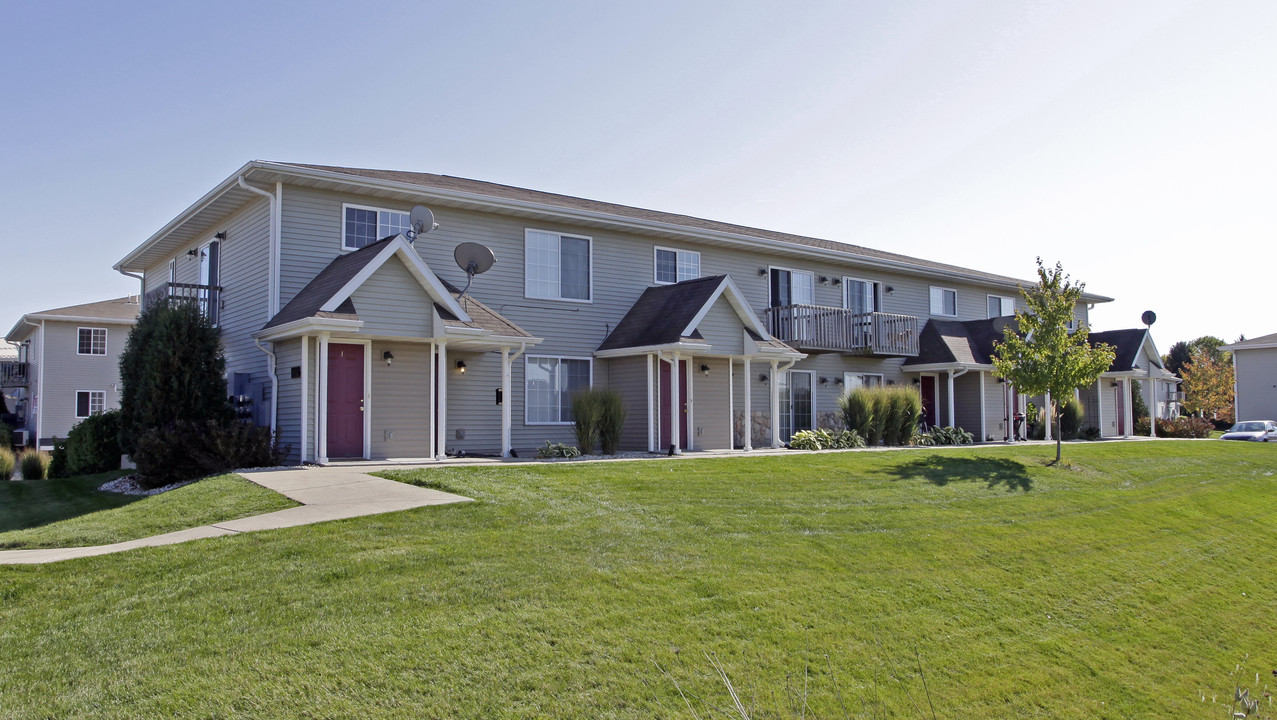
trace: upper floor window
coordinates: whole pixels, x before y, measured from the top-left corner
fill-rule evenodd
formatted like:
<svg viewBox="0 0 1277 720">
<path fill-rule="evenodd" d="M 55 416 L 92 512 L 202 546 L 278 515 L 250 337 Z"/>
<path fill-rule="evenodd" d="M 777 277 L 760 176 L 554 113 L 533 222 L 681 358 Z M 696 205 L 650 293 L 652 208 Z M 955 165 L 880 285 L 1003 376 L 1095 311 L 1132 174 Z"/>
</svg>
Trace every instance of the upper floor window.
<svg viewBox="0 0 1277 720">
<path fill-rule="evenodd" d="M 843 281 L 844 295 L 844 307 L 854 314 L 866 314 L 878 311 L 878 283 L 874 282 L 845 277 Z"/>
<path fill-rule="evenodd" d="M 700 252 L 687 251 L 655 247 L 655 282 L 659 284 L 670 284 L 700 277 Z"/>
<path fill-rule="evenodd" d="M 814 273 L 772 267 L 770 271 L 770 307 L 778 307 L 792 305 L 809 305 L 814 304 Z"/>
<path fill-rule="evenodd" d="M 525 294 L 527 298 L 592 301 L 591 280 L 591 260 L 592 238 L 528 229 L 525 233 Z"/>
<path fill-rule="evenodd" d="M 411 227 L 408 213 L 363 206 L 345 204 L 343 208 L 344 221 L 343 248 L 350 250 L 360 249 L 384 238 L 407 232 Z"/>
<path fill-rule="evenodd" d="M 76 394 L 76 418 L 81 419 L 104 412 L 105 408 L 105 391 L 78 391 Z"/>
<path fill-rule="evenodd" d="M 526 361 L 525 394 L 525 423 L 530 424 L 565 424 L 575 422 L 572 410 L 572 397 L 574 393 L 591 388 L 592 361 L 588 359 L 529 356 Z"/>
<path fill-rule="evenodd" d="M 864 387 L 877 387 L 883 385 L 883 375 L 878 373 L 856 373 L 846 372 L 843 374 L 844 386 L 846 391 Z"/>
<path fill-rule="evenodd" d="M 957 315 L 956 302 L 956 290 L 940 287 L 930 286 L 930 314 L 935 315 L 955 317 Z"/>
<path fill-rule="evenodd" d="M 107 328 L 78 328 L 77 355 L 106 355 L 107 349 Z"/>
<path fill-rule="evenodd" d="M 995 318 L 1005 316 L 1011 316 L 1015 314 L 1015 298 L 1007 296 L 999 296 L 987 295 L 988 318 Z"/>
</svg>

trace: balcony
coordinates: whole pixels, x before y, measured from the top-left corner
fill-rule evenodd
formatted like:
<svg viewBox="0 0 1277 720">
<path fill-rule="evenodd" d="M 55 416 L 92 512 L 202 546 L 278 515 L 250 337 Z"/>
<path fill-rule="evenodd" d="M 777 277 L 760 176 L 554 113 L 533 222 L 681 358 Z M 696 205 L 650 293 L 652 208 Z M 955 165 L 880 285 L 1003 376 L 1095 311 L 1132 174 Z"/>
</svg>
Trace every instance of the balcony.
<svg viewBox="0 0 1277 720">
<path fill-rule="evenodd" d="M 11 361 L 0 361 L 0 387 L 7 388 L 11 388 L 26 387 L 28 383 L 28 364 L 25 362 Z"/>
<path fill-rule="evenodd" d="M 1166 391 L 1161 399 L 1161 401 L 1169 403 L 1182 403 L 1185 398 L 1184 391 Z"/>
<path fill-rule="evenodd" d="M 857 314 L 842 308 L 808 305 L 788 305 L 769 308 L 766 312 L 767 328 L 772 335 L 802 351 L 815 353 L 834 352 L 852 355 L 912 357 L 919 354 L 919 335 L 918 318 L 914 316 L 876 312 Z"/>
<path fill-rule="evenodd" d="M 146 294 L 144 307 L 149 307 L 163 298 L 172 301 L 183 301 L 196 303 L 202 313 L 209 317 L 213 325 L 219 325 L 221 292 L 222 288 L 218 286 L 203 285 L 183 283 L 167 283 Z"/>
</svg>

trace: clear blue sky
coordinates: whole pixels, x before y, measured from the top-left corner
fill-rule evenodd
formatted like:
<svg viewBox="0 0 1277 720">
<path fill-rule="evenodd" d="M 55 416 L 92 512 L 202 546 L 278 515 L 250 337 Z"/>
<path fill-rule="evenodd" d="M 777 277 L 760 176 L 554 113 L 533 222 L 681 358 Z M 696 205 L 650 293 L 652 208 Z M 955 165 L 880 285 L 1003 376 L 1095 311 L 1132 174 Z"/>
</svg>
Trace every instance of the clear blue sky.
<svg viewBox="0 0 1277 720">
<path fill-rule="evenodd" d="M 246 160 L 265 159 L 445 173 L 840 240 L 1027 278 L 1036 256 L 1059 261 L 1093 291 L 1119 298 L 1092 314 L 1097 330 L 1137 326 L 1143 309 L 1156 309 L 1159 346 L 1209 333 L 1230 340 L 1277 331 L 1273 286 L 1277 240 L 1277 1 L 1001 2 L 551 2 L 177 3 L 30 3 L 7 0 L 0 35 L 0 262 L 4 284 L 0 323 L 6 330 L 21 313 L 134 292 L 137 284 L 114 273 L 111 265 Z"/>
</svg>

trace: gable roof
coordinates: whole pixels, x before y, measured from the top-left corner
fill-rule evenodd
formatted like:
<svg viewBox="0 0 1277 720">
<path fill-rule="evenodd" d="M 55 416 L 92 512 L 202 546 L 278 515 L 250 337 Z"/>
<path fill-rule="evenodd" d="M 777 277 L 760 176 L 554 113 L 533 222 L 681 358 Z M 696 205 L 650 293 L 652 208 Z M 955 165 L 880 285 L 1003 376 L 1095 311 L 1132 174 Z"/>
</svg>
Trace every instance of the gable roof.
<svg viewBox="0 0 1277 720">
<path fill-rule="evenodd" d="M 518 325 L 498 313 L 472 296 L 463 294 L 447 281 L 439 278 L 441 282 L 466 312 L 470 320 L 462 320 L 437 303 L 435 307 L 444 323 L 445 327 L 466 327 L 490 331 L 494 335 L 502 337 L 519 337 L 536 339 Z"/>
<path fill-rule="evenodd" d="M 1115 351 L 1115 357 L 1108 372 L 1128 372 L 1133 371 L 1148 333 L 1147 328 L 1134 328 L 1090 333 L 1088 337 L 1089 344 L 1094 347 L 1100 344 L 1106 344 L 1112 346 Z M 1159 368 L 1162 367 L 1160 358 L 1153 363 Z"/>
<path fill-rule="evenodd" d="M 15 342 L 29 333 L 22 328 L 28 323 L 41 320 L 72 322 L 76 321 L 130 325 L 135 324 L 141 309 L 136 296 L 127 296 L 121 298 L 69 306 L 24 314 L 4 338 Z"/>
<path fill-rule="evenodd" d="M 1273 333 L 1255 338 L 1227 345 L 1222 346 L 1222 349 L 1229 350 L 1239 350 L 1277 348 L 1277 333 Z"/>
<path fill-rule="evenodd" d="M 906 360 L 902 366 L 927 365 L 991 365 L 995 342 L 1004 338 L 1004 328 L 1009 326 L 1014 330 L 1018 325 L 1013 315 L 991 319 L 967 321 L 928 320 L 919 336 L 919 354 Z"/>
</svg>

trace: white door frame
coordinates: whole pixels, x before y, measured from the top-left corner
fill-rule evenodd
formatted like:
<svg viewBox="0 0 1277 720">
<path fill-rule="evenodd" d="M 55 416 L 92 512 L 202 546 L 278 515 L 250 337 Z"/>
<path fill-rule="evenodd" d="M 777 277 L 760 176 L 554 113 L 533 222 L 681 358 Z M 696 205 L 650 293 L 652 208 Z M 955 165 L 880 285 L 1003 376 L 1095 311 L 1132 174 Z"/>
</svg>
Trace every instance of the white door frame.
<svg viewBox="0 0 1277 720">
<path fill-rule="evenodd" d="M 371 434 L 372 398 L 371 387 L 372 381 L 371 370 L 372 340 L 359 338 L 338 338 L 328 337 L 322 354 L 319 359 L 322 364 L 320 375 L 325 386 L 322 401 L 317 409 L 320 415 L 320 422 L 324 430 L 323 439 L 322 456 L 326 461 L 327 457 L 328 418 L 327 414 L 328 384 L 331 380 L 328 371 L 328 349 L 333 344 L 360 345 L 364 347 L 363 432 L 363 460 L 371 459 Z"/>
</svg>

